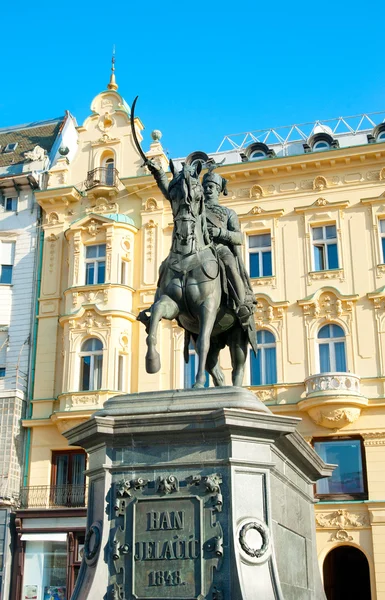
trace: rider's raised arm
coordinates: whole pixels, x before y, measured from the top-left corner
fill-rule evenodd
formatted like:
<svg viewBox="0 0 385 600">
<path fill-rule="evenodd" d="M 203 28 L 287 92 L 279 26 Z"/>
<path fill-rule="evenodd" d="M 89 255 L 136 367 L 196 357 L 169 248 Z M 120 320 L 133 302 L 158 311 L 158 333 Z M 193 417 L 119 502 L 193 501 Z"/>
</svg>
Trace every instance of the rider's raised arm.
<svg viewBox="0 0 385 600">
<path fill-rule="evenodd" d="M 146 161 L 146 165 L 149 170 L 152 174 L 160 190 L 165 198 L 170 201 L 168 193 L 169 181 L 167 176 L 161 166 L 156 164 L 152 160 Z"/>
</svg>

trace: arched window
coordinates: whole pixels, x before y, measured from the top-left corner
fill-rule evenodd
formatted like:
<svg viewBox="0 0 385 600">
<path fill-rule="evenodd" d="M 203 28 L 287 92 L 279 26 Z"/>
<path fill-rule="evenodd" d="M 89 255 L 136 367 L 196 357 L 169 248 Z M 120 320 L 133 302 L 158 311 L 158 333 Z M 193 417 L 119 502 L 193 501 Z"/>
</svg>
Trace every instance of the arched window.
<svg viewBox="0 0 385 600">
<path fill-rule="evenodd" d="M 260 150 L 259 150 L 252 152 L 249 158 L 249 160 L 260 160 L 266 158 L 266 153 Z"/>
<path fill-rule="evenodd" d="M 258 350 L 256 358 L 251 350 L 250 354 L 251 380 L 251 385 L 265 385 L 277 383 L 276 350 L 276 341 L 274 336 L 269 330 L 261 330 L 257 332 L 257 342 Z"/>
<path fill-rule="evenodd" d="M 330 144 L 327 142 L 323 140 L 319 140 L 321 141 L 316 142 L 313 147 L 313 151 L 321 151 L 330 149 Z"/>
<path fill-rule="evenodd" d="M 189 350 L 189 362 L 184 364 L 184 389 L 192 388 L 195 382 L 196 375 L 198 368 L 198 357 L 196 353 L 195 349 L 192 343 L 190 341 Z M 206 371 L 206 376 L 205 387 L 209 387 L 210 382 L 209 379 L 209 375 Z"/>
<path fill-rule="evenodd" d="M 379 133 L 376 139 L 377 142 L 381 142 L 385 141 L 385 131 L 383 131 Z"/>
<path fill-rule="evenodd" d="M 333 324 L 322 326 L 318 333 L 319 357 L 320 373 L 330 372 L 346 372 L 345 334 L 343 330 L 339 325 Z"/>
<path fill-rule="evenodd" d="M 96 390 L 101 388 L 102 382 L 103 347 L 102 342 L 96 338 L 90 338 L 82 344 L 80 355 L 81 360 L 80 379 L 80 390 L 84 391 L 89 390 Z"/>
</svg>

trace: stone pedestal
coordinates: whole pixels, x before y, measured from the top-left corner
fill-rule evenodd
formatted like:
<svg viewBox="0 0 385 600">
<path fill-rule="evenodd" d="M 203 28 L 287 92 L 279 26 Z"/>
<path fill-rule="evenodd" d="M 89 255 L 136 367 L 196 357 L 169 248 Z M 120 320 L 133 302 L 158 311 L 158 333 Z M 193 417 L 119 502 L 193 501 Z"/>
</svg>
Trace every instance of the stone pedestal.
<svg viewBox="0 0 385 600">
<path fill-rule="evenodd" d="M 119 396 L 108 401 L 102 411 L 95 413 L 89 421 L 65 433 L 70 444 L 84 447 L 89 454 L 89 491 L 88 520 L 84 558 L 72 600 L 146 599 L 203 600 L 325 600 L 316 557 L 313 485 L 318 478 L 332 474 L 332 467 L 325 464 L 296 431 L 298 419 L 273 415 L 251 392 L 240 388 L 227 387 L 214 389 L 167 391 Z"/>
</svg>

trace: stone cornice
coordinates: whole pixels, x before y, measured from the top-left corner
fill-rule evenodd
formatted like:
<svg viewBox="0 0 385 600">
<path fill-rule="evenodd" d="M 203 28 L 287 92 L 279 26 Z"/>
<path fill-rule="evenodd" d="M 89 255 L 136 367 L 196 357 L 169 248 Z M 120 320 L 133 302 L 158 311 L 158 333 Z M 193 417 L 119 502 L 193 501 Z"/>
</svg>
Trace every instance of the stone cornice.
<svg viewBox="0 0 385 600">
<path fill-rule="evenodd" d="M 381 203 L 385 203 L 385 192 L 380 195 L 381 196 L 372 197 L 361 199 L 361 203 L 365 205 L 376 204 Z M 385 170 L 383 168 L 381 172 Z"/>
<path fill-rule="evenodd" d="M 47 206 L 58 205 L 62 205 L 67 206 L 68 204 L 80 201 L 82 196 L 75 186 L 65 186 L 57 188 L 50 188 L 46 190 L 38 192 L 39 191 L 35 192 L 35 197 L 39 205 L 46 209 Z"/>
</svg>

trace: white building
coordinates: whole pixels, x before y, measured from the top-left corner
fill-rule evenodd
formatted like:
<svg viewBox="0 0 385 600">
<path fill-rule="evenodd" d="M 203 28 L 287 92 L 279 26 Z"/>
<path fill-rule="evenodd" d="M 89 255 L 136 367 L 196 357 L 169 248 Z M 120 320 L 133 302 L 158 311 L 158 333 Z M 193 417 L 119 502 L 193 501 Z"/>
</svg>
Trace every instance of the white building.
<svg viewBox="0 0 385 600">
<path fill-rule="evenodd" d="M 0 598 L 8 598 L 11 561 L 9 560 L 11 537 L 10 523 L 12 511 L 16 504 L 22 479 L 25 449 L 21 419 L 29 412 L 28 403 L 33 383 L 33 371 L 34 345 L 37 323 L 35 316 L 36 295 L 38 291 L 40 210 L 35 200 L 35 190 L 44 188 L 46 181 L 45 172 L 64 154 L 70 159 L 76 148 L 77 133 L 75 119 L 68 113 L 63 117 L 47 121 L 0 129 Z"/>
</svg>

